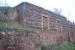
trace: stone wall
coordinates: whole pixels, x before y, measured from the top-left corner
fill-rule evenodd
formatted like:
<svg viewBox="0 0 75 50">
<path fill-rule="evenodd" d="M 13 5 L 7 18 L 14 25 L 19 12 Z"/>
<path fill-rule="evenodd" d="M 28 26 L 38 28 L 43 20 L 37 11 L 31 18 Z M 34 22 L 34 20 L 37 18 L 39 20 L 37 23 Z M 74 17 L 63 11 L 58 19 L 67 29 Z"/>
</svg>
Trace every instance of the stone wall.
<svg viewBox="0 0 75 50">
<path fill-rule="evenodd" d="M 26 28 L 28 30 L 24 31 L 15 31 L 14 29 L 11 31 L 10 31 L 6 29 L 8 31 L 1 31 L 0 34 L 0 49 L 5 50 L 36 50 L 42 46 L 45 46 L 53 44 L 58 44 L 58 45 L 70 42 L 75 42 L 75 24 L 72 23 L 68 21 L 67 20 L 65 17 L 58 15 L 52 12 L 48 11 L 44 9 L 28 3 L 21 3 L 24 5 L 21 5 L 21 4 L 13 8 L 3 9 L 4 10 L 0 9 L 0 22 L 3 21 L 15 21 L 19 24 L 20 24 L 25 27 L 31 28 L 32 31 L 31 31 Z"/>
<path fill-rule="evenodd" d="M 0 49 L 5 50 L 33 50 L 37 49 L 40 45 L 39 46 L 40 42 L 40 38 L 38 34 L 38 33 L 31 31 L 20 31 L 10 30 L 12 31 L 7 30 L 5 31 L 0 31 Z"/>
</svg>

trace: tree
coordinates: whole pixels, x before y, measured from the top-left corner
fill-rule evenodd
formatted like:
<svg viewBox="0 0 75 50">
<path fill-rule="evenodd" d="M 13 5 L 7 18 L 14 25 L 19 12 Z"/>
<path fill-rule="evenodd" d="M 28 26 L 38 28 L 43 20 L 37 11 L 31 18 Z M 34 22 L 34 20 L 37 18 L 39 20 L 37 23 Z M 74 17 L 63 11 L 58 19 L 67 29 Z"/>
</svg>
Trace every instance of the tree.
<svg viewBox="0 0 75 50">
<path fill-rule="evenodd" d="M 55 8 L 53 9 L 54 13 L 59 14 L 61 14 L 62 10 L 58 8 Z"/>
<path fill-rule="evenodd" d="M 7 6 L 5 7 L 9 6 L 6 0 L 0 0 L 0 6 Z"/>
</svg>

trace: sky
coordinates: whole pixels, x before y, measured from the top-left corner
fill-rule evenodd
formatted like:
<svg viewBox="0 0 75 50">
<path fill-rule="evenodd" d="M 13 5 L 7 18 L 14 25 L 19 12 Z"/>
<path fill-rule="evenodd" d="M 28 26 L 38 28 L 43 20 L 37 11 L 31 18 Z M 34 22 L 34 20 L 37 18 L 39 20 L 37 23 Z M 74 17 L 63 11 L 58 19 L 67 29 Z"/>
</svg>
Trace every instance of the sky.
<svg viewBox="0 0 75 50">
<path fill-rule="evenodd" d="M 28 2 L 36 5 L 48 10 L 53 11 L 53 8 L 57 8 L 62 10 L 62 15 L 63 15 L 69 20 L 75 23 L 75 0 L 0 0 L 0 5 L 5 6 L 5 5 L 13 7 L 21 3 L 22 2 Z"/>
</svg>

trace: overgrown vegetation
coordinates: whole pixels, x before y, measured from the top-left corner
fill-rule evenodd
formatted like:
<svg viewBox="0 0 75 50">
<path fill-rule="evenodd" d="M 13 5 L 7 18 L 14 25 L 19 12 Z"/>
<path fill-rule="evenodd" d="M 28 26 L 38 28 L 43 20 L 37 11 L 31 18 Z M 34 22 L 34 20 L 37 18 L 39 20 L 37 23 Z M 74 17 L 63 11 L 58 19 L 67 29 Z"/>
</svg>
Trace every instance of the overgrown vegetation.
<svg viewBox="0 0 75 50">
<path fill-rule="evenodd" d="M 27 30 L 31 30 L 29 31 L 33 30 L 26 25 L 24 27 L 23 25 L 18 23 L 19 22 L 12 21 L 4 22 L 0 21 L 0 29 L 18 29 Z"/>
<path fill-rule="evenodd" d="M 70 44 L 66 44 L 60 45 L 51 45 L 44 47 L 41 48 L 41 50 L 75 50 L 75 44 L 71 43 Z"/>
</svg>

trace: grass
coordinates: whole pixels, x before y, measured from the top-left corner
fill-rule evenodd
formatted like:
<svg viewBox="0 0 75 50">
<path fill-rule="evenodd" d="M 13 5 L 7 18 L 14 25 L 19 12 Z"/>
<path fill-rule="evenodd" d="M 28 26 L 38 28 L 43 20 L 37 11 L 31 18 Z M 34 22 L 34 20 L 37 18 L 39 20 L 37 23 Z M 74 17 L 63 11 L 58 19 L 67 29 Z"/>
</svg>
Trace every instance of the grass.
<svg viewBox="0 0 75 50">
<path fill-rule="evenodd" d="M 23 25 L 18 23 L 18 22 L 13 21 L 5 22 L 1 22 L 0 20 L 0 29 L 8 29 L 6 28 L 11 29 L 17 29 L 24 30 L 28 30 L 30 31 L 33 30 L 26 25 L 24 27 Z"/>
<path fill-rule="evenodd" d="M 71 43 L 70 44 L 58 45 L 51 45 L 44 47 L 43 46 L 41 50 L 75 50 L 75 44 Z"/>
</svg>

